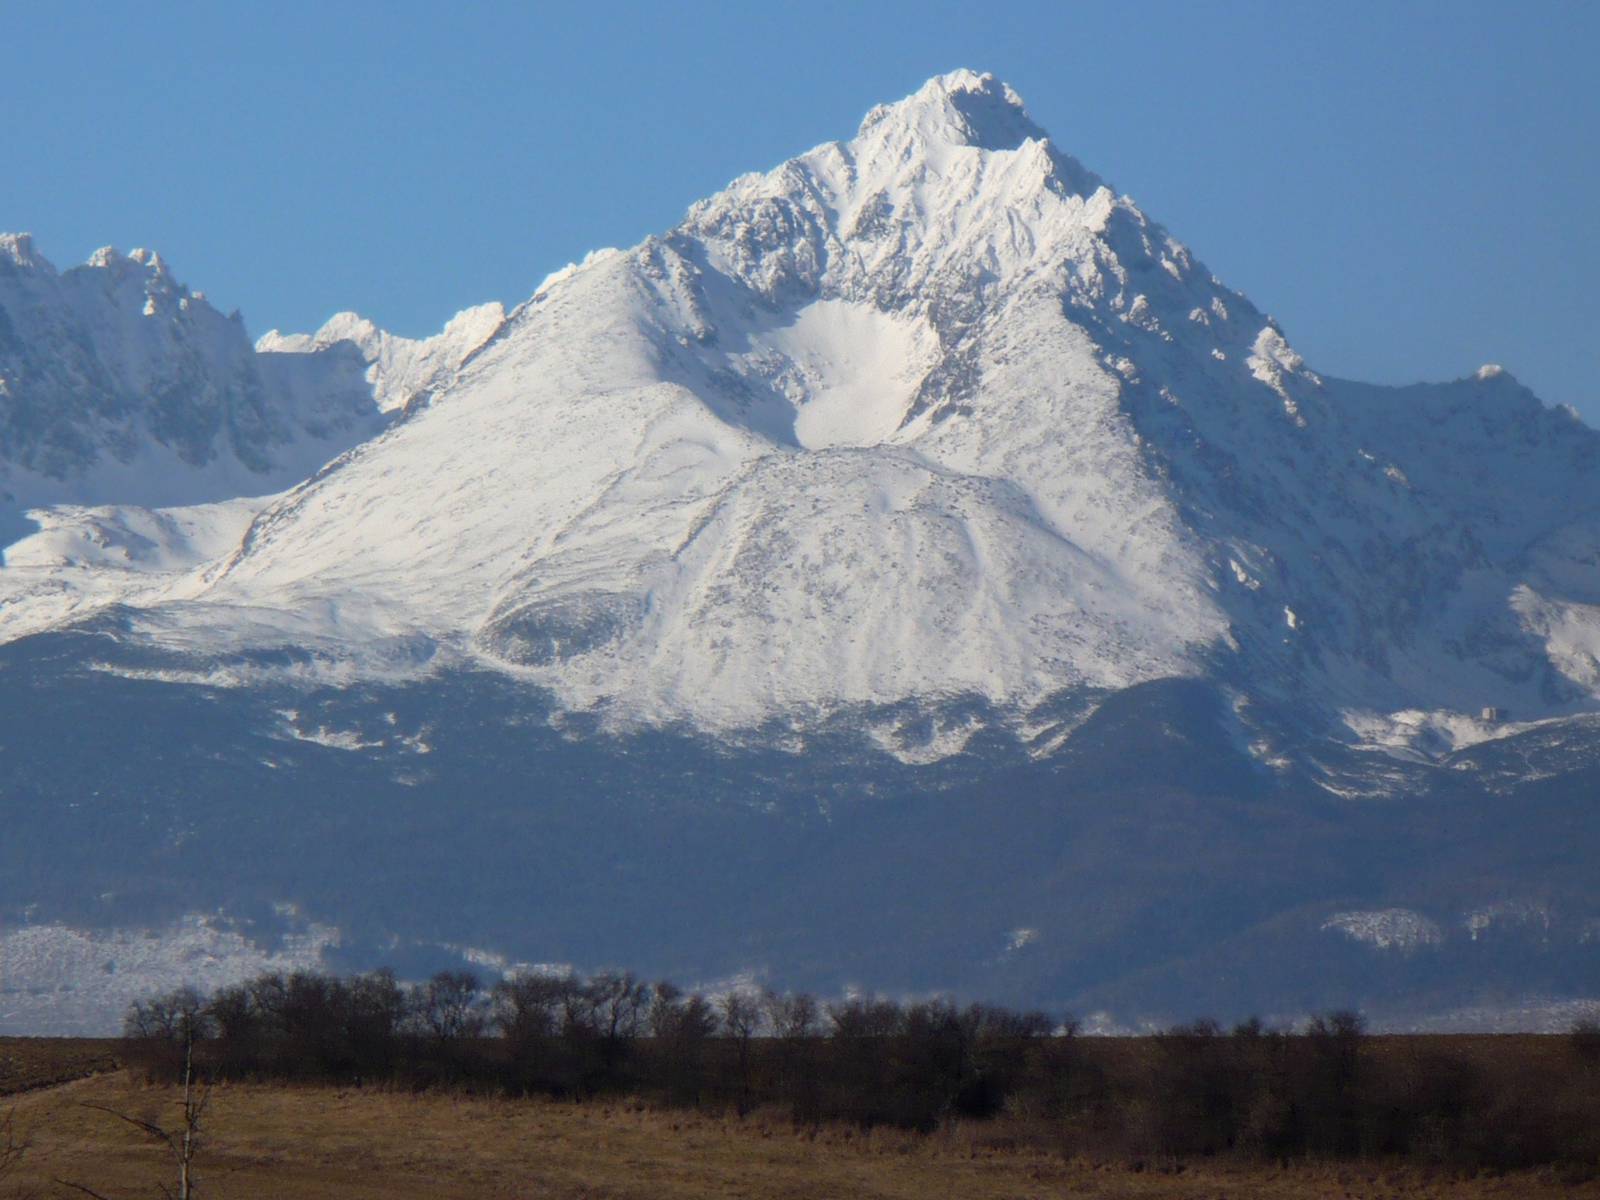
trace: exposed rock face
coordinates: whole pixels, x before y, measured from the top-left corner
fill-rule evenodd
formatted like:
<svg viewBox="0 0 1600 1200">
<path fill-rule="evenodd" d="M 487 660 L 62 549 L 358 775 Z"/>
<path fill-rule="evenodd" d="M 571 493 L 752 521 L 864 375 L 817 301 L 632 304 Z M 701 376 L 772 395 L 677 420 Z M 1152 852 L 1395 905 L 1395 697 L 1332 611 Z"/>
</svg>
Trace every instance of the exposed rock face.
<svg viewBox="0 0 1600 1200">
<path fill-rule="evenodd" d="M 225 454 L 256 473 L 270 470 L 274 446 L 291 439 L 294 431 L 272 410 L 241 323 L 222 315 L 172 278 L 160 256 L 139 249 L 126 256 L 108 248 L 97 252 L 85 265 L 60 273 L 34 249 L 26 235 L 8 235 L 0 241 L 0 456 L 10 469 L 65 483 L 85 475 L 104 459 L 126 464 L 152 443 L 168 450 L 180 463 L 199 468 Z"/>
</svg>

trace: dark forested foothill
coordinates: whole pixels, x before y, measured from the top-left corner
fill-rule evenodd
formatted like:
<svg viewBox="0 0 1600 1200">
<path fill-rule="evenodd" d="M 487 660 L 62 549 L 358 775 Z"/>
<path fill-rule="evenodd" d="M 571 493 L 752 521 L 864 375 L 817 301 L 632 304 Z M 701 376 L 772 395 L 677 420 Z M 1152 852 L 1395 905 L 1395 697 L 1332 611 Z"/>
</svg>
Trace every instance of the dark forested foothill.
<svg viewBox="0 0 1600 1200">
<path fill-rule="evenodd" d="M 263 975 L 203 997 L 187 987 L 133 1005 L 126 1018 L 129 1061 L 153 1080 L 178 1076 L 191 1040 L 201 1069 L 212 1078 L 451 1088 L 573 1099 L 623 1094 L 663 1105 L 742 1113 L 761 1108 L 806 1124 L 837 1122 L 930 1130 L 949 1120 L 995 1120 L 1017 1136 L 1066 1152 L 1166 1159 L 1227 1154 L 1269 1159 L 1387 1156 L 1467 1168 L 1517 1168 L 1556 1163 L 1600 1172 L 1600 1028 L 1583 1023 L 1567 1038 L 1370 1036 L 1353 1012 L 1323 1015 L 1290 1032 L 1247 1021 L 1228 1032 L 1206 1020 L 1138 1038 L 1084 1038 L 1070 1018 L 939 999 L 905 1003 L 861 996 L 825 1003 L 810 995 L 736 989 L 710 998 L 624 972 L 520 975 L 486 987 L 471 972 L 449 971 L 412 985 L 380 971 L 348 978 L 309 972 Z"/>
</svg>

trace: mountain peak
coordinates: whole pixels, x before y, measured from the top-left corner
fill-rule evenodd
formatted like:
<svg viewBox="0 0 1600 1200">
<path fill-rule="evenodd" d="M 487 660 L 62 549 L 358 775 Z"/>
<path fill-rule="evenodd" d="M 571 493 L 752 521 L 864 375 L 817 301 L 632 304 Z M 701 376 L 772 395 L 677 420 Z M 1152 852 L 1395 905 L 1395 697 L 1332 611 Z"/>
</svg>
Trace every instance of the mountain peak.
<svg viewBox="0 0 1600 1200">
<path fill-rule="evenodd" d="M 962 69 L 932 78 L 905 100 L 875 107 L 863 121 L 858 134 L 865 136 L 876 128 L 897 127 L 916 133 L 926 141 L 989 150 L 1013 150 L 1029 139 L 1045 139 L 1045 132 L 1031 120 L 1017 91 L 991 74 Z"/>
<path fill-rule="evenodd" d="M 41 269 L 53 273 L 54 267 L 34 249 L 31 233 L 0 233 L 0 259 L 20 268 L 33 269 Z"/>
</svg>

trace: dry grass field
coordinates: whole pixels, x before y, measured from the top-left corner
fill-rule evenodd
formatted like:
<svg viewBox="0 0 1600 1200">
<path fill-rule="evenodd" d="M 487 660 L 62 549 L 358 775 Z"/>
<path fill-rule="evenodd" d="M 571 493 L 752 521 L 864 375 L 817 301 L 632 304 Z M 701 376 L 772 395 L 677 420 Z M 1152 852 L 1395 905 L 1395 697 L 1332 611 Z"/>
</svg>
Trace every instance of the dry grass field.
<svg viewBox="0 0 1600 1200">
<path fill-rule="evenodd" d="M 1600 1200 L 1600 1183 L 1555 1171 L 1472 1177 L 1382 1163 L 1251 1165 L 1220 1161 L 1144 1165 L 1064 1157 L 1016 1145 L 1003 1122 L 961 1124 L 927 1136 L 890 1130 L 794 1129 L 787 1121 L 758 1113 L 741 1120 L 650 1109 L 638 1104 L 596 1101 L 583 1105 L 395 1091 L 234 1084 L 216 1087 L 206 1116 L 206 1144 L 198 1160 L 200 1195 L 215 1200 L 508 1197 L 599 1200 L 711 1200 L 724 1197 L 1020 1200 L 1038 1197 L 1105 1197 L 1109 1200 L 1375 1200 L 1393 1197 Z M 107 1105 L 135 1117 L 166 1121 L 179 1111 L 176 1088 L 148 1086 L 120 1071 L 14 1097 L 7 1103 L 32 1144 L 20 1167 L 0 1183 L 0 1196 L 66 1196 L 56 1179 L 82 1183 L 112 1199 L 159 1196 L 158 1183 L 171 1181 L 163 1153 L 130 1127 L 87 1104 Z"/>
</svg>

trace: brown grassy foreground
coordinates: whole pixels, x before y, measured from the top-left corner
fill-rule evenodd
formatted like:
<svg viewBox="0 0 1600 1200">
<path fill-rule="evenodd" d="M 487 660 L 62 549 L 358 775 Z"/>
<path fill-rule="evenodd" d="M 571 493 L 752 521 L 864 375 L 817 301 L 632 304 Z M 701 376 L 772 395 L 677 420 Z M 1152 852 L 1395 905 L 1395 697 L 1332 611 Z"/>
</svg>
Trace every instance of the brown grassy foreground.
<svg viewBox="0 0 1600 1200">
<path fill-rule="evenodd" d="M 1473 1177 L 1379 1162 L 1267 1165 L 1223 1159 L 1141 1164 L 1064 1156 L 1020 1143 L 1008 1120 L 949 1124 L 932 1134 L 833 1127 L 797 1129 L 786 1119 L 758 1112 L 742 1120 L 599 1100 L 583 1104 L 390 1090 L 226 1083 L 215 1088 L 207 1117 L 207 1144 L 199 1159 L 200 1195 L 214 1199 L 519 1197 L 600 1200 L 698 1200 L 723 1197 L 1019 1200 L 1032 1197 L 1105 1197 L 1111 1200 L 1374 1200 L 1393 1197 L 1600 1198 L 1600 1181 L 1554 1170 Z M 133 1129 L 85 1104 L 102 1104 L 143 1119 L 168 1120 L 176 1110 L 177 1089 L 143 1084 L 122 1071 L 20 1096 L 11 1101 L 17 1123 L 33 1143 L 19 1170 L 0 1182 L 0 1195 L 65 1196 L 56 1179 L 83 1183 L 113 1199 L 155 1196 L 171 1176 L 161 1154 Z"/>
</svg>

